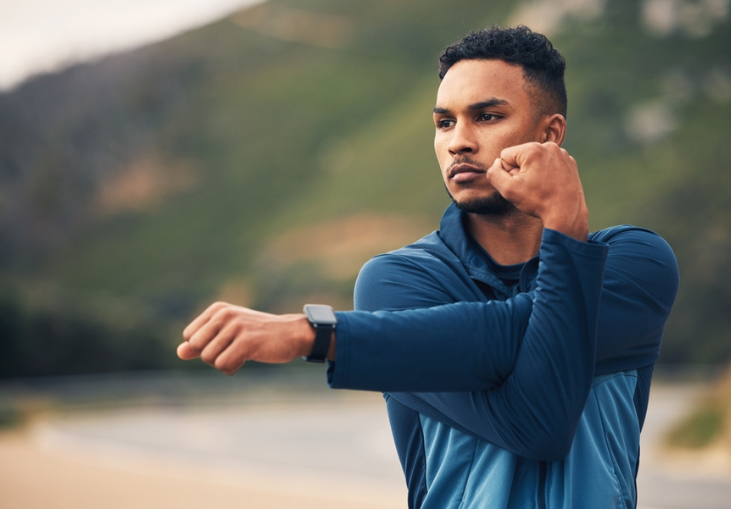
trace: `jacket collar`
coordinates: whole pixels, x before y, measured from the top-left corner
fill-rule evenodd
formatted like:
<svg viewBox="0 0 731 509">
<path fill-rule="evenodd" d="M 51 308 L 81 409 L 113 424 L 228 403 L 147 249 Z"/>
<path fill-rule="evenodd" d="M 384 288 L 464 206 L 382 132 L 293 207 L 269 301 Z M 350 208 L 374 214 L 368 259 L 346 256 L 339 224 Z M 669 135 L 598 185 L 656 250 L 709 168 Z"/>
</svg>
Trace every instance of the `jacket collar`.
<svg viewBox="0 0 731 509">
<path fill-rule="evenodd" d="M 507 288 L 503 282 L 498 278 L 490 267 L 488 261 L 489 256 L 476 242 L 465 228 L 465 213 L 459 209 L 453 203 L 448 206 L 443 215 L 440 224 L 439 237 L 449 250 L 453 252 L 461 262 L 471 278 L 482 282 L 492 287 L 497 295 L 510 296 L 513 292 Z M 521 277 L 521 291 L 529 290 L 524 286 L 530 286 L 537 273 L 537 257 L 525 263 Z"/>
</svg>

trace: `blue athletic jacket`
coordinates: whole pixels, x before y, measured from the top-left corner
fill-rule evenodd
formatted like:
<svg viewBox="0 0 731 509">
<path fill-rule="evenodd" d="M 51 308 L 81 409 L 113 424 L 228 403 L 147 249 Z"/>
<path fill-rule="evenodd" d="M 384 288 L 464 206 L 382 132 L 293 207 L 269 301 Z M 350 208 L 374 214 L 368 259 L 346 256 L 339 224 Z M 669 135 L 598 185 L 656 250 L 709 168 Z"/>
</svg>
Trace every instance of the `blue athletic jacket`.
<svg viewBox="0 0 731 509">
<path fill-rule="evenodd" d="M 409 508 L 630 508 L 636 505 L 635 481 L 639 459 L 639 434 L 645 415 L 653 366 L 658 356 L 662 332 L 677 291 L 678 275 L 674 256 L 668 245 L 653 232 L 627 225 L 593 233 L 585 244 L 551 230 L 544 230 L 539 256 L 519 266 L 499 267 L 465 231 L 461 212 L 452 205 L 446 210 L 439 230 L 402 249 L 373 258 L 361 271 L 356 285 L 355 302 L 357 312 L 338 312 L 337 361 L 329 366 L 328 380 L 331 387 L 384 391 L 395 441 L 409 490 Z"/>
</svg>

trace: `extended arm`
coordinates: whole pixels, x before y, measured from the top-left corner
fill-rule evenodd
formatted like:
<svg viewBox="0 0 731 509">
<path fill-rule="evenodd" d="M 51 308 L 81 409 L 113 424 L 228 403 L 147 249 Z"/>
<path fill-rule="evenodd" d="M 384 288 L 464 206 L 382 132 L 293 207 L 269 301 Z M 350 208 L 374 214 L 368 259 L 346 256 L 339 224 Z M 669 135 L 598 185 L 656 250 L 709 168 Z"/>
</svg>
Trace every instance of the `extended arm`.
<svg viewBox="0 0 731 509">
<path fill-rule="evenodd" d="M 494 424 L 544 457 L 554 457 L 554 447 L 541 451 L 533 436 L 548 437 L 540 443 L 570 444 L 589 390 L 594 366 L 597 311 L 602 284 L 606 246 L 586 244 L 587 214 L 575 161 L 558 145 L 533 143 L 506 149 L 487 174 L 495 188 L 523 212 L 541 219 L 545 227 L 541 247 L 541 263 L 531 310 L 529 297 L 523 295 L 503 304 L 456 304 L 450 307 L 395 313 L 341 313 L 335 348 L 337 361 L 330 380 L 334 387 L 367 388 L 382 390 L 475 390 L 493 386 L 503 379 L 489 376 L 512 364 L 495 351 L 507 343 L 509 351 L 522 341 L 514 370 L 494 392 L 490 403 L 500 407 L 501 414 Z M 228 374 L 234 372 L 247 360 L 281 362 L 307 353 L 314 336 L 303 328 L 302 320 L 293 315 L 291 327 L 282 327 L 283 318 L 262 316 L 243 308 L 219 308 L 204 312 L 184 331 L 185 342 L 177 351 L 183 359 L 199 356 Z M 448 366 L 447 376 L 436 377 L 442 366 Z M 399 376 L 409 370 L 418 372 L 418 377 Z M 440 378 L 442 383 L 434 386 L 434 378 Z M 442 353 L 451 345 L 449 356 Z M 476 353 L 472 346 L 483 346 Z"/>
</svg>

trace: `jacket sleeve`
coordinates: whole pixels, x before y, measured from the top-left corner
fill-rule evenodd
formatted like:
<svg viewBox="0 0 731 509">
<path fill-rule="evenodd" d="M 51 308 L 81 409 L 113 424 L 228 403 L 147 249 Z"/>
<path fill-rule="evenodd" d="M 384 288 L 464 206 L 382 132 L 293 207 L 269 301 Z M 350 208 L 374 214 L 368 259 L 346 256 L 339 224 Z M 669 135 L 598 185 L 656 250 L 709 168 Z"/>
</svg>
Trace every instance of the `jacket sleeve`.
<svg viewBox="0 0 731 509">
<path fill-rule="evenodd" d="M 603 289 L 599 308 L 596 363 L 596 374 L 603 374 L 652 366 L 658 357 L 662 334 L 677 292 L 679 280 L 677 265 L 673 252 L 663 239 L 649 230 L 630 227 L 618 227 L 605 232 L 600 238 L 609 245 Z M 409 407 L 447 424 L 528 457 L 535 457 L 535 451 L 525 448 L 493 425 L 495 409 L 488 390 L 458 393 L 423 393 L 394 395 L 398 400 Z"/>
<path fill-rule="evenodd" d="M 552 230 L 544 230 L 536 288 L 533 294 L 521 294 L 505 302 L 463 302 L 431 308 L 391 312 L 338 312 L 337 361 L 331 365 L 328 375 L 331 387 L 390 391 L 395 398 L 403 391 L 482 391 L 490 408 L 487 425 L 496 436 L 503 436 L 542 457 L 552 458 L 569 447 L 587 397 L 594 372 L 597 316 L 603 281 L 607 246 L 597 243 L 581 243 Z"/>
</svg>

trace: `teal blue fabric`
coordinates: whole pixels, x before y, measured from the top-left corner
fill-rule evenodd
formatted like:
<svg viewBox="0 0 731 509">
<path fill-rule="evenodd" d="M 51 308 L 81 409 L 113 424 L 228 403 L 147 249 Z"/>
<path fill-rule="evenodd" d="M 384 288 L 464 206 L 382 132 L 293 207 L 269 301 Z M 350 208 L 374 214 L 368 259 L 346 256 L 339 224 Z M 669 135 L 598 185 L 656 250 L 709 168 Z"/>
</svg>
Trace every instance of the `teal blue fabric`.
<svg viewBox="0 0 731 509">
<path fill-rule="evenodd" d="M 639 455 L 639 424 L 633 401 L 637 378 L 634 370 L 596 377 L 568 454 L 562 461 L 542 462 L 522 457 L 474 436 L 455 429 L 423 415 L 419 418 L 424 435 L 426 467 L 426 489 L 420 506 L 424 509 L 451 508 L 475 509 L 488 507 L 497 509 L 550 508 L 632 508 L 636 506 L 635 478 Z"/>
</svg>

